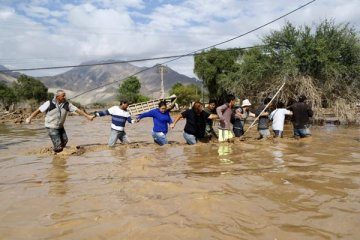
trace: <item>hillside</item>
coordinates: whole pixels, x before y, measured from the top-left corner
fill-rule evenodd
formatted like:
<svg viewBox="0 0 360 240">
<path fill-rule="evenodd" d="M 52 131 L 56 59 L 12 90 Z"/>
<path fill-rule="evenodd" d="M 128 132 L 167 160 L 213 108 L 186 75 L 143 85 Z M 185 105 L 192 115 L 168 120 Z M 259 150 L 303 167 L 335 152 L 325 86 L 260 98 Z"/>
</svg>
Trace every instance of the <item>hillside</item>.
<svg viewBox="0 0 360 240">
<path fill-rule="evenodd" d="M 49 77 L 37 77 L 52 91 L 60 88 L 68 91 L 68 98 L 103 85 L 107 85 L 107 86 L 85 94 L 73 100 L 85 104 L 97 102 L 112 102 L 116 101 L 117 90 L 123 79 L 136 73 L 143 70 L 140 74 L 136 75 L 139 79 L 141 84 L 141 93 L 152 98 L 158 98 L 160 95 L 160 75 L 155 67 L 145 71 L 146 67 L 138 67 L 128 63 L 124 63 L 120 64 L 114 64 L 90 66 L 74 68 L 64 73 Z M 184 75 L 178 73 L 167 67 L 167 71 L 164 75 L 164 86 L 166 95 L 176 81 L 186 84 L 196 83 L 194 78 L 190 78 Z M 97 64 L 105 62 L 103 61 L 94 61 L 83 63 L 81 64 Z M 105 63 L 114 62 L 109 60 Z"/>
<path fill-rule="evenodd" d="M 12 83 L 12 82 L 16 81 L 17 77 L 21 74 L 20 73 L 14 72 L 0 72 L 0 81 L 3 81 L 7 83 L 8 84 Z M 8 70 L 7 68 L 2 65 L 0 65 L 0 70 Z"/>
</svg>

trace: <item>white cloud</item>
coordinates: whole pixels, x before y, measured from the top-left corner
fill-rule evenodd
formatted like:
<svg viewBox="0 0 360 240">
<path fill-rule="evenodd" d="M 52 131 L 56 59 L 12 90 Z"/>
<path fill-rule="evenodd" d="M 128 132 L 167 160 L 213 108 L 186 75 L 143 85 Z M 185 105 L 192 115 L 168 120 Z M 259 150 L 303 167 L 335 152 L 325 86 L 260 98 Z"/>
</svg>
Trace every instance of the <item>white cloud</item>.
<svg viewBox="0 0 360 240">
<path fill-rule="evenodd" d="M 221 42 L 239 35 L 257 27 L 286 13 L 307 2 L 307 0 L 295 1 L 281 0 L 277 1 L 265 0 L 258 1 L 234 0 L 220 0 L 216 1 L 200 0 L 190 0 L 171 5 L 172 1 L 110 0 L 74 1 L 63 4 L 61 0 L 47 1 L 38 0 L 33 2 L 13 1 L 6 1 L 0 4 L 0 64 L 19 68 L 67 65 L 74 65 L 87 60 L 116 58 L 127 59 L 143 58 L 188 53 Z M 325 18 L 334 18 L 336 22 L 349 22 L 359 30 L 360 18 L 357 11 L 360 6 L 360 2 L 356 0 L 341 1 L 336 0 L 317 1 L 297 12 L 260 30 L 228 43 L 218 46 L 222 48 L 250 46 L 261 42 L 261 38 L 272 30 L 280 29 L 286 20 L 298 25 L 318 23 Z M 181 73 L 192 76 L 193 59 L 188 57 L 168 65 Z M 150 3 L 155 4 L 146 9 Z"/>
<path fill-rule="evenodd" d="M 0 8 L 0 20 L 5 20 L 9 18 L 13 15 L 15 14 L 15 10 L 11 8 Z"/>
</svg>

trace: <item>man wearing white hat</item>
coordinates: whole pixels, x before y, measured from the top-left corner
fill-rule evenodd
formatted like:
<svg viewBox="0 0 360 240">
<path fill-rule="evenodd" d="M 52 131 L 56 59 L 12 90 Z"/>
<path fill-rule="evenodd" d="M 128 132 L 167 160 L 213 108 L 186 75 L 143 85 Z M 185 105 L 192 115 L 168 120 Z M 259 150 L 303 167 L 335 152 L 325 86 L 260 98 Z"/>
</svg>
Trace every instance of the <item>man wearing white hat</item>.
<svg viewBox="0 0 360 240">
<path fill-rule="evenodd" d="M 234 120 L 233 129 L 235 137 L 239 137 L 243 135 L 244 133 L 244 125 L 246 121 L 247 117 L 255 117 L 255 114 L 251 112 L 250 111 L 251 102 L 247 99 L 246 99 L 242 101 L 241 107 L 239 107 L 235 109 Z"/>
</svg>

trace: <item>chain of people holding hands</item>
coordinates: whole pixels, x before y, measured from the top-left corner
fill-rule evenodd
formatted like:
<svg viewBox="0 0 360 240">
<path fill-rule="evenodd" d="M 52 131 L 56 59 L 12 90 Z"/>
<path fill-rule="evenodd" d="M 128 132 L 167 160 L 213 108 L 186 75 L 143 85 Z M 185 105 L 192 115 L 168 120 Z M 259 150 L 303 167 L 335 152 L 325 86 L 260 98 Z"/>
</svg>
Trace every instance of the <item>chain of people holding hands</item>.
<svg viewBox="0 0 360 240">
<path fill-rule="evenodd" d="M 235 138 L 245 136 L 244 126 L 249 116 L 255 118 L 254 122 L 258 120 L 257 128 L 259 135 L 259 139 L 266 139 L 270 137 L 283 137 L 285 117 L 289 115 L 292 119 L 294 138 L 300 138 L 307 137 L 311 135 L 309 127 L 309 118 L 313 116 L 313 112 L 310 106 L 305 102 L 307 97 L 303 95 L 299 96 L 297 102 L 287 107 L 281 102 L 277 102 L 276 106 L 272 107 L 272 102 L 274 98 L 265 98 L 262 105 L 253 112 L 250 111 L 251 104 L 248 99 L 244 99 L 240 106 L 235 106 L 236 101 L 236 97 L 231 94 L 227 95 L 224 104 L 217 106 L 215 101 L 211 100 L 205 108 L 201 102 L 197 102 L 193 103 L 191 108 L 182 112 L 172 120 L 170 113 L 173 106 L 168 106 L 167 102 L 163 100 L 159 102 L 158 107 L 146 112 L 140 114 L 133 119 L 128 110 L 129 102 L 126 100 L 121 100 L 119 105 L 111 107 L 103 111 L 99 111 L 92 114 L 86 113 L 67 101 L 65 90 L 58 90 L 53 99 L 46 101 L 26 119 L 26 123 L 30 124 L 32 119 L 41 112 L 45 114 L 45 127 L 53 144 L 53 151 L 56 153 L 61 152 L 66 146 L 68 139 L 64 126 L 67 114 L 74 111 L 92 121 L 96 117 L 111 116 L 111 129 L 108 144 L 111 148 L 119 141 L 124 144 L 130 143 L 127 135 L 125 129 L 126 122 L 133 124 L 140 121 L 144 118 L 152 118 L 153 122 L 153 126 L 151 134 L 155 143 L 161 146 L 169 143 L 167 136 L 169 128 L 173 129 L 182 118 L 186 120 L 183 132 L 183 136 L 187 144 L 192 145 L 198 142 L 207 142 L 216 139 L 220 142 L 226 142 L 231 141 Z M 213 130 L 214 120 L 218 120 L 218 131 Z M 270 133 L 269 126 L 271 122 L 273 134 Z M 273 112 L 269 109 L 274 108 Z"/>
</svg>

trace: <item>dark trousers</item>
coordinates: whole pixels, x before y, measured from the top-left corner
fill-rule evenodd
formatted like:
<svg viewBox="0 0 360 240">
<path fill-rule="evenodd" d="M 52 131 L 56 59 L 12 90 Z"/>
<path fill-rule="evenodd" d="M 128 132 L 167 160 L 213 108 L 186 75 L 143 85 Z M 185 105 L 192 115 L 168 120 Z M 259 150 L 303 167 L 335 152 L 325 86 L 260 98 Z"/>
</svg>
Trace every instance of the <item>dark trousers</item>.
<svg viewBox="0 0 360 240">
<path fill-rule="evenodd" d="M 50 137 L 52 141 L 53 145 L 53 151 L 56 152 L 61 152 L 66 145 L 68 141 L 68 138 L 66 132 L 64 128 L 57 129 L 53 128 L 47 128 L 48 132 L 48 134 Z"/>
<path fill-rule="evenodd" d="M 235 121 L 233 125 L 233 130 L 235 137 L 239 137 L 243 135 L 244 133 L 242 122 L 238 119 L 235 119 Z"/>
</svg>

